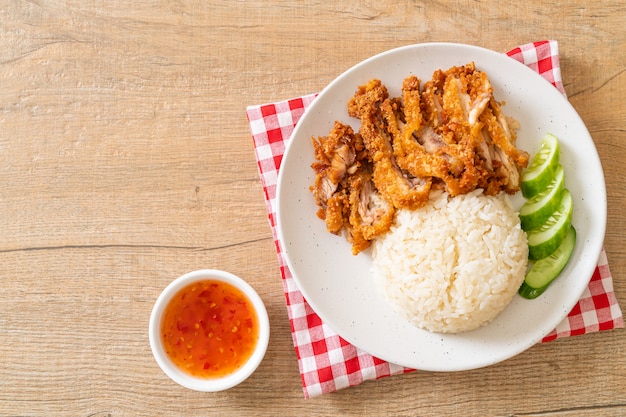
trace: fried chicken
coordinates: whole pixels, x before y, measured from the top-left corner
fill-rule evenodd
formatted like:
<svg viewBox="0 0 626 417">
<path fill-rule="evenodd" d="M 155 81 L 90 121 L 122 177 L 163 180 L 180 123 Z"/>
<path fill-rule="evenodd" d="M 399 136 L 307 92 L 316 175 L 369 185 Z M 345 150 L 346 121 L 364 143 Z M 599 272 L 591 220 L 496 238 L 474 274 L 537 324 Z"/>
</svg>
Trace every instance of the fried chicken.
<svg viewBox="0 0 626 417">
<path fill-rule="evenodd" d="M 316 173 L 315 183 L 310 187 L 319 208 L 317 215 L 326 222 L 327 230 L 338 235 L 343 233 L 352 244 L 352 251 L 355 255 L 370 246 L 372 240 L 390 230 L 396 209 L 416 209 L 426 204 L 432 189 L 443 189 L 452 197 L 482 188 L 486 195 L 496 195 L 501 192 L 512 194 L 520 190 L 521 171 L 528 163 L 530 154 L 516 147 L 517 122 L 506 116 L 493 96 L 493 89 L 486 74 L 476 69 L 474 63 L 434 72 L 432 78 L 421 86 L 421 81 L 413 74 L 403 81 L 401 97 L 393 98 L 379 79 L 373 79 L 359 87 L 348 103 L 348 114 L 362 122 L 357 133 L 349 126 L 337 121 L 327 137 L 312 138 L 316 161 L 312 166 Z"/>
<path fill-rule="evenodd" d="M 390 99 L 386 88 L 380 81 L 375 79 L 360 87 L 353 98 L 348 102 L 348 114 L 361 120 L 361 127 L 359 131 L 363 139 L 369 157 L 373 164 L 373 182 L 382 195 L 398 209 L 403 208 L 415 209 L 424 205 L 428 200 L 431 183 L 431 178 L 412 175 L 399 167 L 393 154 L 393 133 L 397 131 L 397 102 Z"/>
<path fill-rule="evenodd" d="M 504 114 L 495 99 L 491 98 L 490 105 L 482 114 L 480 118 L 483 127 L 482 138 L 491 143 L 493 148 L 493 159 L 496 171 L 495 176 L 499 178 L 502 190 L 510 194 L 514 194 L 520 189 L 521 183 L 521 170 L 527 166 L 529 161 L 529 154 L 517 148 L 515 144 L 516 140 L 516 135 L 515 130 L 519 127 L 517 121 L 505 115 Z"/>
<path fill-rule="evenodd" d="M 475 168 L 473 146 L 467 142 L 472 140 L 468 137 L 468 132 L 459 130 L 455 136 L 451 128 L 443 125 L 428 126 L 422 124 L 423 118 L 421 114 L 421 99 L 419 89 L 419 80 L 414 76 L 406 78 L 403 84 L 402 93 L 406 123 L 394 142 L 394 154 L 400 167 L 409 171 L 412 175 L 422 177 L 431 177 L 435 183 L 443 186 L 450 195 L 456 195 L 466 193 L 476 188 L 478 174 Z M 442 102 L 443 106 L 439 113 L 444 121 L 444 116 L 450 118 L 450 111 L 444 114 L 449 103 L 444 95 Z M 441 134 L 434 130 L 439 129 Z M 456 111 L 461 111 L 459 106 Z"/>
<path fill-rule="evenodd" d="M 353 246 L 353 253 L 357 254 L 371 245 L 372 239 L 388 230 L 393 220 L 394 211 L 393 206 L 379 194 L 372 181 L 372 167 L 367 155 L 360 135 L 355 133 L 351 127 L 336 121 L 328 136 L 312 139 L 316 160 L 312 166 L 316 173 L 315 183 L 310 187 L 319 208 L 317 214 L 319 218 L 325 221 L 328 231 L 338 235 L 343 233 Z"/>
<path fill-rule="evenodd" d="M 372 240 L 388 231 L 392 224 L 395 212 L 394 207 L 379 193 L 378 193 L 372 180 L 372 173 L 366 166 L 351 176 L 349 199 L 350 214 L 349 215 L 349 225 L 346 227 L 349 239 L 352 243 L 352 252 L 356 254 L 369 247 Z"/>
</svg>

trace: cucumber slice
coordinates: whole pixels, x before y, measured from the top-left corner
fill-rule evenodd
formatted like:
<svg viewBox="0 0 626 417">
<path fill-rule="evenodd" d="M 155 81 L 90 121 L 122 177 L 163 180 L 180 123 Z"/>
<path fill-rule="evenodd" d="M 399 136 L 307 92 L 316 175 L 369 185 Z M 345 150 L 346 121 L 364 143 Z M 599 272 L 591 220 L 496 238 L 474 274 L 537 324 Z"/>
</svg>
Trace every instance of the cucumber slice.
<svg viewBox="0 0 626 417">
<path fill-rule="evenodd" d="M 571 224 L 573 209 L 572 197 L 569 190 L 565 189 L 562 193 L 559 206 L 555 212 L 549 217 L 547 221 L 537 228 L 527 232 L 529 251 L 529 259 L 534 261 L 542 259 L 553 253 L 561 244 L 567 234 Z"/>
<path fill-rule="evenodd" d="M 561 194 L 565 187 L 564 174 L 564 168 L 559 164 L 556 169 L 554 178 L 545 190 L 541 191 L 535 196 L 527 201 L 521 208 L 519 213 L 522 229 L 528 231 L 537 228 L 547 221 L 554 211 L 557 210 L 561 200 Z"/>
<path fill-rule="evenodd" d="M 557 137 L 547 132 L 542 139 L 540 149 L 534 156 L 529 167 L 522 173 L 521 189 L 524 197 L 528 199 L 533 197 L 549 185 L 554 177 L 554 173 L 559 163 L 560 153 L 560 147 Z"/>
<path fill-rule="evenodd" d="M 523 298 L 532 299 L 536 298 L 544 292 L 548 287 L 560 274 L 567 264 L 574 250 L 576 239 L 576 231 L 571 224 L 565 238 L 557 250 L 547 257 L 534 263 L 534 264 L 526 275 L 523 283 L 518 292 Z"/>
</svg>

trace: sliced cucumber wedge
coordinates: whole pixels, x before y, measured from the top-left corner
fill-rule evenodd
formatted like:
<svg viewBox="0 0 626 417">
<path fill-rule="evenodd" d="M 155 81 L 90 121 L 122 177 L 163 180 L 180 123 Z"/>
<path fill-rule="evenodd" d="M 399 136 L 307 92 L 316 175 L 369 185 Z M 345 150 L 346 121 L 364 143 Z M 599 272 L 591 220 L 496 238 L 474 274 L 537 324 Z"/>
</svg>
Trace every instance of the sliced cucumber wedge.
<svg viewBox="0 0 626 417">
<path fill-rule="evenodd" d="M 554 211 L 558 209 L 561 199 L 562 192 L 565 188 L 565 179 L 564 170 L 562 166 L 558 164 L 553 180 L 547 187 L 532 198 L 526 201 L 524 205 L 520 208 L 519 216 L 523 230 L 528 231 L 537 228 L 547 221 Z"/>
<path fill-rule="evenodd" d="M 521 190 L 524 197 L 530 199 L 543 190 L 549 185 L 554 177 L 554 172 L 559 164 L 560 152 L 560 147 L 557 137 L 547 132 L 542 139 L 539 151 L 534 156 L 529 167 L 522 173 Z"/>
<path fill-rule="evenodd" d="M 539 227 L 531 230 L 527 232 L 529 251 L 529 259 L 533 261 L 541 260 L 554 252 L 561 244 L 568 232 L 571 225 L 573 207 L 572 196 L 568 189 L 564 189 L 562 193 L 559 206 L 545 222 Z"/>
<path fill-rule="evenodd" d="M 526 275 L 524 280 L 518 292 L 523 297 L 529 299 L 534 299 L 541 295 L 548 287 L 560 274 L 567 264 L 574 250 L 576 239 L 576 232 L 573 226 L 570 225 L 566 235 L 560 246 L 551 254 L 547 257 L 534 263 L 534 264 Z"/>
</svg>

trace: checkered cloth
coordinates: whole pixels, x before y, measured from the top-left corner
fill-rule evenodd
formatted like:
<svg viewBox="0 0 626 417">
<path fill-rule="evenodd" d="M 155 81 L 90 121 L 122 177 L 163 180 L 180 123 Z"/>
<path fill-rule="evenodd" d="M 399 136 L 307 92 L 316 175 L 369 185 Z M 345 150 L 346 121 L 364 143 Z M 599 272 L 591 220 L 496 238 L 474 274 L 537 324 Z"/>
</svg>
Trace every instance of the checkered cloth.
<svg viewBox="0 0 626 417">
<path fill-rule="evenodd" d="M 247 112 L 254 143 L 260 176 L 263 186 L 270 224 L 277 252 L 294 344 L 303 386 L 304 397 L 308 398 L 359 384 L 364 381 L 410 372 L 414 370 L 381 360 L 348 343 L 326 325 L 303 298 L 287 266 L 276 229 L 276 192 L 278 172 L 286 144 L 297 122 L 317 95 L 310 94 L 300 97 L 269 104 L 249 106 Z M 572 311 L 542 342 L 552 341 L 559 338 L 624 327 L 624 321 L 613 290 L 612 278 L 605 253 L 603 249 L 588 287 Z M 552 83 L 559 91 L 565 95 L 560 72 L 557 41 L 542 41 L 524 45 L 507 52 L 508 56 L 527 65 Z"/>
</svg>

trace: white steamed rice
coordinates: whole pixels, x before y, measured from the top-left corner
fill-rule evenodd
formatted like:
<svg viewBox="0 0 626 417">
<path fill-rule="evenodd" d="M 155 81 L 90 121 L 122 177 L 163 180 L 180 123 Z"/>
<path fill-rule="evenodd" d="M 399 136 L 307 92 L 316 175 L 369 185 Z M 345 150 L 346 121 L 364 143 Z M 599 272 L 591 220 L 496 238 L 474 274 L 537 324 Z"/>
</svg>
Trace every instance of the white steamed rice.
<svg viewBox="0 0 626 417">
<path fill-rule="evenodd" d="M 489 323 L 509 304 L 522 282 L 526 270 L 528 250 L 526 234 L 521 230 L 519 219 L 507 196 L 503 195 L 495 197 L 483 195 L 480 189 L 471 193 L 450 198 L 446 193 L 433 193 L 427 206 L 414 211 L 402 210 L 396 213 L 395 223 L 387 234 L 377 239 L 373 246 L 373 275 L 380 289 L 397 310 L 418 327 L 435 332 L 456 333 L 472 330 Z"/>
</svg>

